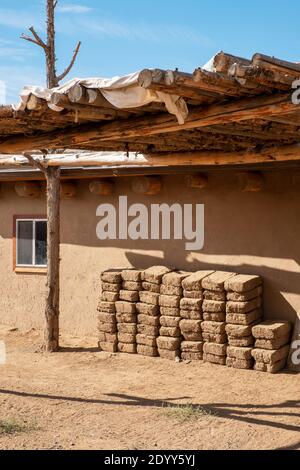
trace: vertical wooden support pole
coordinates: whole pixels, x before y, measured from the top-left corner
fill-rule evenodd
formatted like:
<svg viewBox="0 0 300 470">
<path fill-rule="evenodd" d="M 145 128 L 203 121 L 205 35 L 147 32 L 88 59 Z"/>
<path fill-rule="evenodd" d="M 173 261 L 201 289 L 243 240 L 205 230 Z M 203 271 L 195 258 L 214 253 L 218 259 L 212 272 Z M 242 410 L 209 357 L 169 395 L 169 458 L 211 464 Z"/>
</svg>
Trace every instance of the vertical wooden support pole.
<svg viewBox="0 0 300 470">
<path fill-rule="evenodd" d="M 47 281 L 46 304 L 45 313 L 46 317 L 45 340 L 45 347 L 47 351 L 52 352 L 58 351 L 59 347 L 59 308 L 60 286 L 59 276 L 60 272 L 60 168 L 50 167 L 45 172 L 47 183 L 47 256 L 48 260 Z"/>
</svg>

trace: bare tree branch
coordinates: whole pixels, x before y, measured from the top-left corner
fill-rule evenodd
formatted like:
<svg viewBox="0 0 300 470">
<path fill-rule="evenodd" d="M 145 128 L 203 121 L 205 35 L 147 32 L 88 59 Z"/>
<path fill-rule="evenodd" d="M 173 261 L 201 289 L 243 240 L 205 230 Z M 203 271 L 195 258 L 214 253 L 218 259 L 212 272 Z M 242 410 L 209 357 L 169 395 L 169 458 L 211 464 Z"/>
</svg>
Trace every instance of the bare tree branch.
<svg viewBox="0 0 300 470">
<path fill-rule="evenodd" d="M 32 34 L 36 40 L 41 46 L 41 47 L 46 48 L 47 48 L 46 44 L 44 42 L 36 32 L 33 26 L 29 28 L 29 32 L 30 30 Z"/>
<path fill-rule="evenodd" d="M 23 33 L 20 37 L 20 38 L 33 43 L 39 46 L 41 45 L 34 39 L 24 34 Z"/>
<path fill-rule="evenodd" d="M 73 56 L 69 66 L 68 66 L 62 74 L 57 77 L 58 82 L 59 82 L 65 78 L 68 74 L 72 68 L 74 64 L 80 48 L 81 44 L 81 42 L 79 41 L 75 50 L 73 54 Z"/>
<path fill-rule="evenodd" d="M 47 50 L 47 46 L 36 32 L 32 26 L 29 30 L 32 34 L 34 38 L 31 37 L 27 35 L 23 34 L 20 37 L 25 40 L 33 43 L 41 47 L 46 51 Z"/>
<path fill-rule="evenodd" d="M 23 156 L 27 159 L 32 166 L 38 169 L 44 173 L 48 172 L 47 171 L 47 166 L 39 161 L 41 160 L 36 160 L 31 154 L 27 152 L 23 152 Z"/>
<path fill-rule="evenodd" d="M 58 3 L 58 0 L 56 0 L 54 3 L 54 9 L 55 9 Z"/>
</svg>

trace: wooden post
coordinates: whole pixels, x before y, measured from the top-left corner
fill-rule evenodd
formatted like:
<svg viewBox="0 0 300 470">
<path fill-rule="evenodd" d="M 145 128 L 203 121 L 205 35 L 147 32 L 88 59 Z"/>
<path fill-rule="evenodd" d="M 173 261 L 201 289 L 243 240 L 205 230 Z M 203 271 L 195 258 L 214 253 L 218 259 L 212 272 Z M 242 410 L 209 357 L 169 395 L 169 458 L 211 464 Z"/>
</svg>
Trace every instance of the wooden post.
<svg viewBox="0 0 300 470">
<path fill-rule="evenodd" d="M 45 342 L 45 347 L 47 351 L 52 352 L 59 350 L 59 310 L 60 288 L 59 276 L 60 272 L 60 168 L 48 168 L 45 174 L 47 183 L 47 261 L 48 265 L 47 274 L 47 288 L 45 313 L 46 317 Z"/>
<path fill-rule="evenodd" d="M 44 338 L 44 342 L 45 350 L 49 352 L 54 352 L 59 350 L 59 317 L 60 295 L 60 203 L 60 193 L 61 189 L 60 182 L 60 167 L 48 167 L 45 163 L 35 159 L 28 153 L 24 152 L 24 155 L 32 166 L 37 168 L 45 174 L 47 185 L 47 277 L 45 305 L 45 310 L 46 324 Z"/>
</svg>

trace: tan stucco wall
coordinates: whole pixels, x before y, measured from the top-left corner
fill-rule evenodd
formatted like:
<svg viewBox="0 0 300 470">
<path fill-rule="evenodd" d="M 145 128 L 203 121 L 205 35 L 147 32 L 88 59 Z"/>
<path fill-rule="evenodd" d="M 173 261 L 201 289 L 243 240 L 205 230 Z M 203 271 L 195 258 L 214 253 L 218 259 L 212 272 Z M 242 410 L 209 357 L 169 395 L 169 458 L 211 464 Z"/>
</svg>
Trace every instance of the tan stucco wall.
<svg viewBox="0 0 300 470">
<path fill-rule="evenodd" d="M 134 266 L 143 268 L 153 264 L 168 264 L 181 269 L 195 270 L 208 268 L 231 270 L 243 273 L 253 273 L 262 275 L 265 282 L 265 317 L 271 317 L 295 319 L 296 312 L 300 312 L 300 190 L 299 177 L 293 171 L 267 174 L 266 189 L 260 193 L 243 193 L 236 189 L 236 179 L 232 173 L 216 173 L 210 176 L 211 189 L 203 191 L 187 189 L 182 176 L 163 176 L 163 191 L 156 197 L 139 197 L 132 193 L 130 187 L 130 178 L 117 179 L 117 194 L 113 197 L 101 198 L 89 193 L 88 182 L 80 181 L 78 196 L 74 199 L 62 201 L 61 292 L 61 331 L 82 335 L 94 334 L 96 325 L 96 308 L 99 295 L 99 274 L 105 268 Z M 184 241 L 132 241 L 100 242 L 96 236 L 96 207 L 103 202 L 117 203 L 118 195 L 128 195 L 128 202 L 158 203 L 162 202 L 205 203 L 205 247 L 200 253 L 189 253 L 184 250 Z M 45 199 L 23 199 L 16 196 L 12 184 L 4 182 L 1 186 L 0 209 L 0 322 L 26 329 L 43 327 L 43 298 L 45 275 L 15 274 L 12 268 L 13 249 L 12 236 L 14 215 L 40 214 L 45 212 Z"/>
</svg>

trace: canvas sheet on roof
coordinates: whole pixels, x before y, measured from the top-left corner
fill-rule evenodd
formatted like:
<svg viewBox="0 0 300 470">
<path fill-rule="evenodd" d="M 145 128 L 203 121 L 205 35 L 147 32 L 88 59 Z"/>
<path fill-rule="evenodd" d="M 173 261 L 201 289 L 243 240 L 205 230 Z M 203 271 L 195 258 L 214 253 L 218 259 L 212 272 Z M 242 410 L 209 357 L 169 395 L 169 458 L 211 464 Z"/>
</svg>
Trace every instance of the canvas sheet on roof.
<svg viewBox="0 0 300 470">
<path fill-rule="evenodd" d="M 25 86 L 20 94 L 21 102 L 14 108 L 17 110 L 25 110 L 29 97 L 32 94 L 39 98 L 47 100 L 49 107 L 55 111 L 62 111 L 63 108 L 55 106 L 50 103 L 52 92 L 65 94 L 69 92 L 75 85 L 79 84 L 87 88 L 96 89 L 100 91 L 107 101 L 117 108 L 121 109 L 142 107 L 153 102 L 157 102 L 164 103 L 168 112 L 176 116 L 179 124 L 183 124 L 188 116 L 188 108 L 184 99 L 178 96 L 156 91 L 149 90 L 142 87 L 138 84 L 139 71 L 119 78 L 119 76 L 110 79 L 102 78 L 89 78 L 83 79 L 75 78 L 60 86 L 50 90 L 45 88 L 33 86 Z"/>
</svg>

